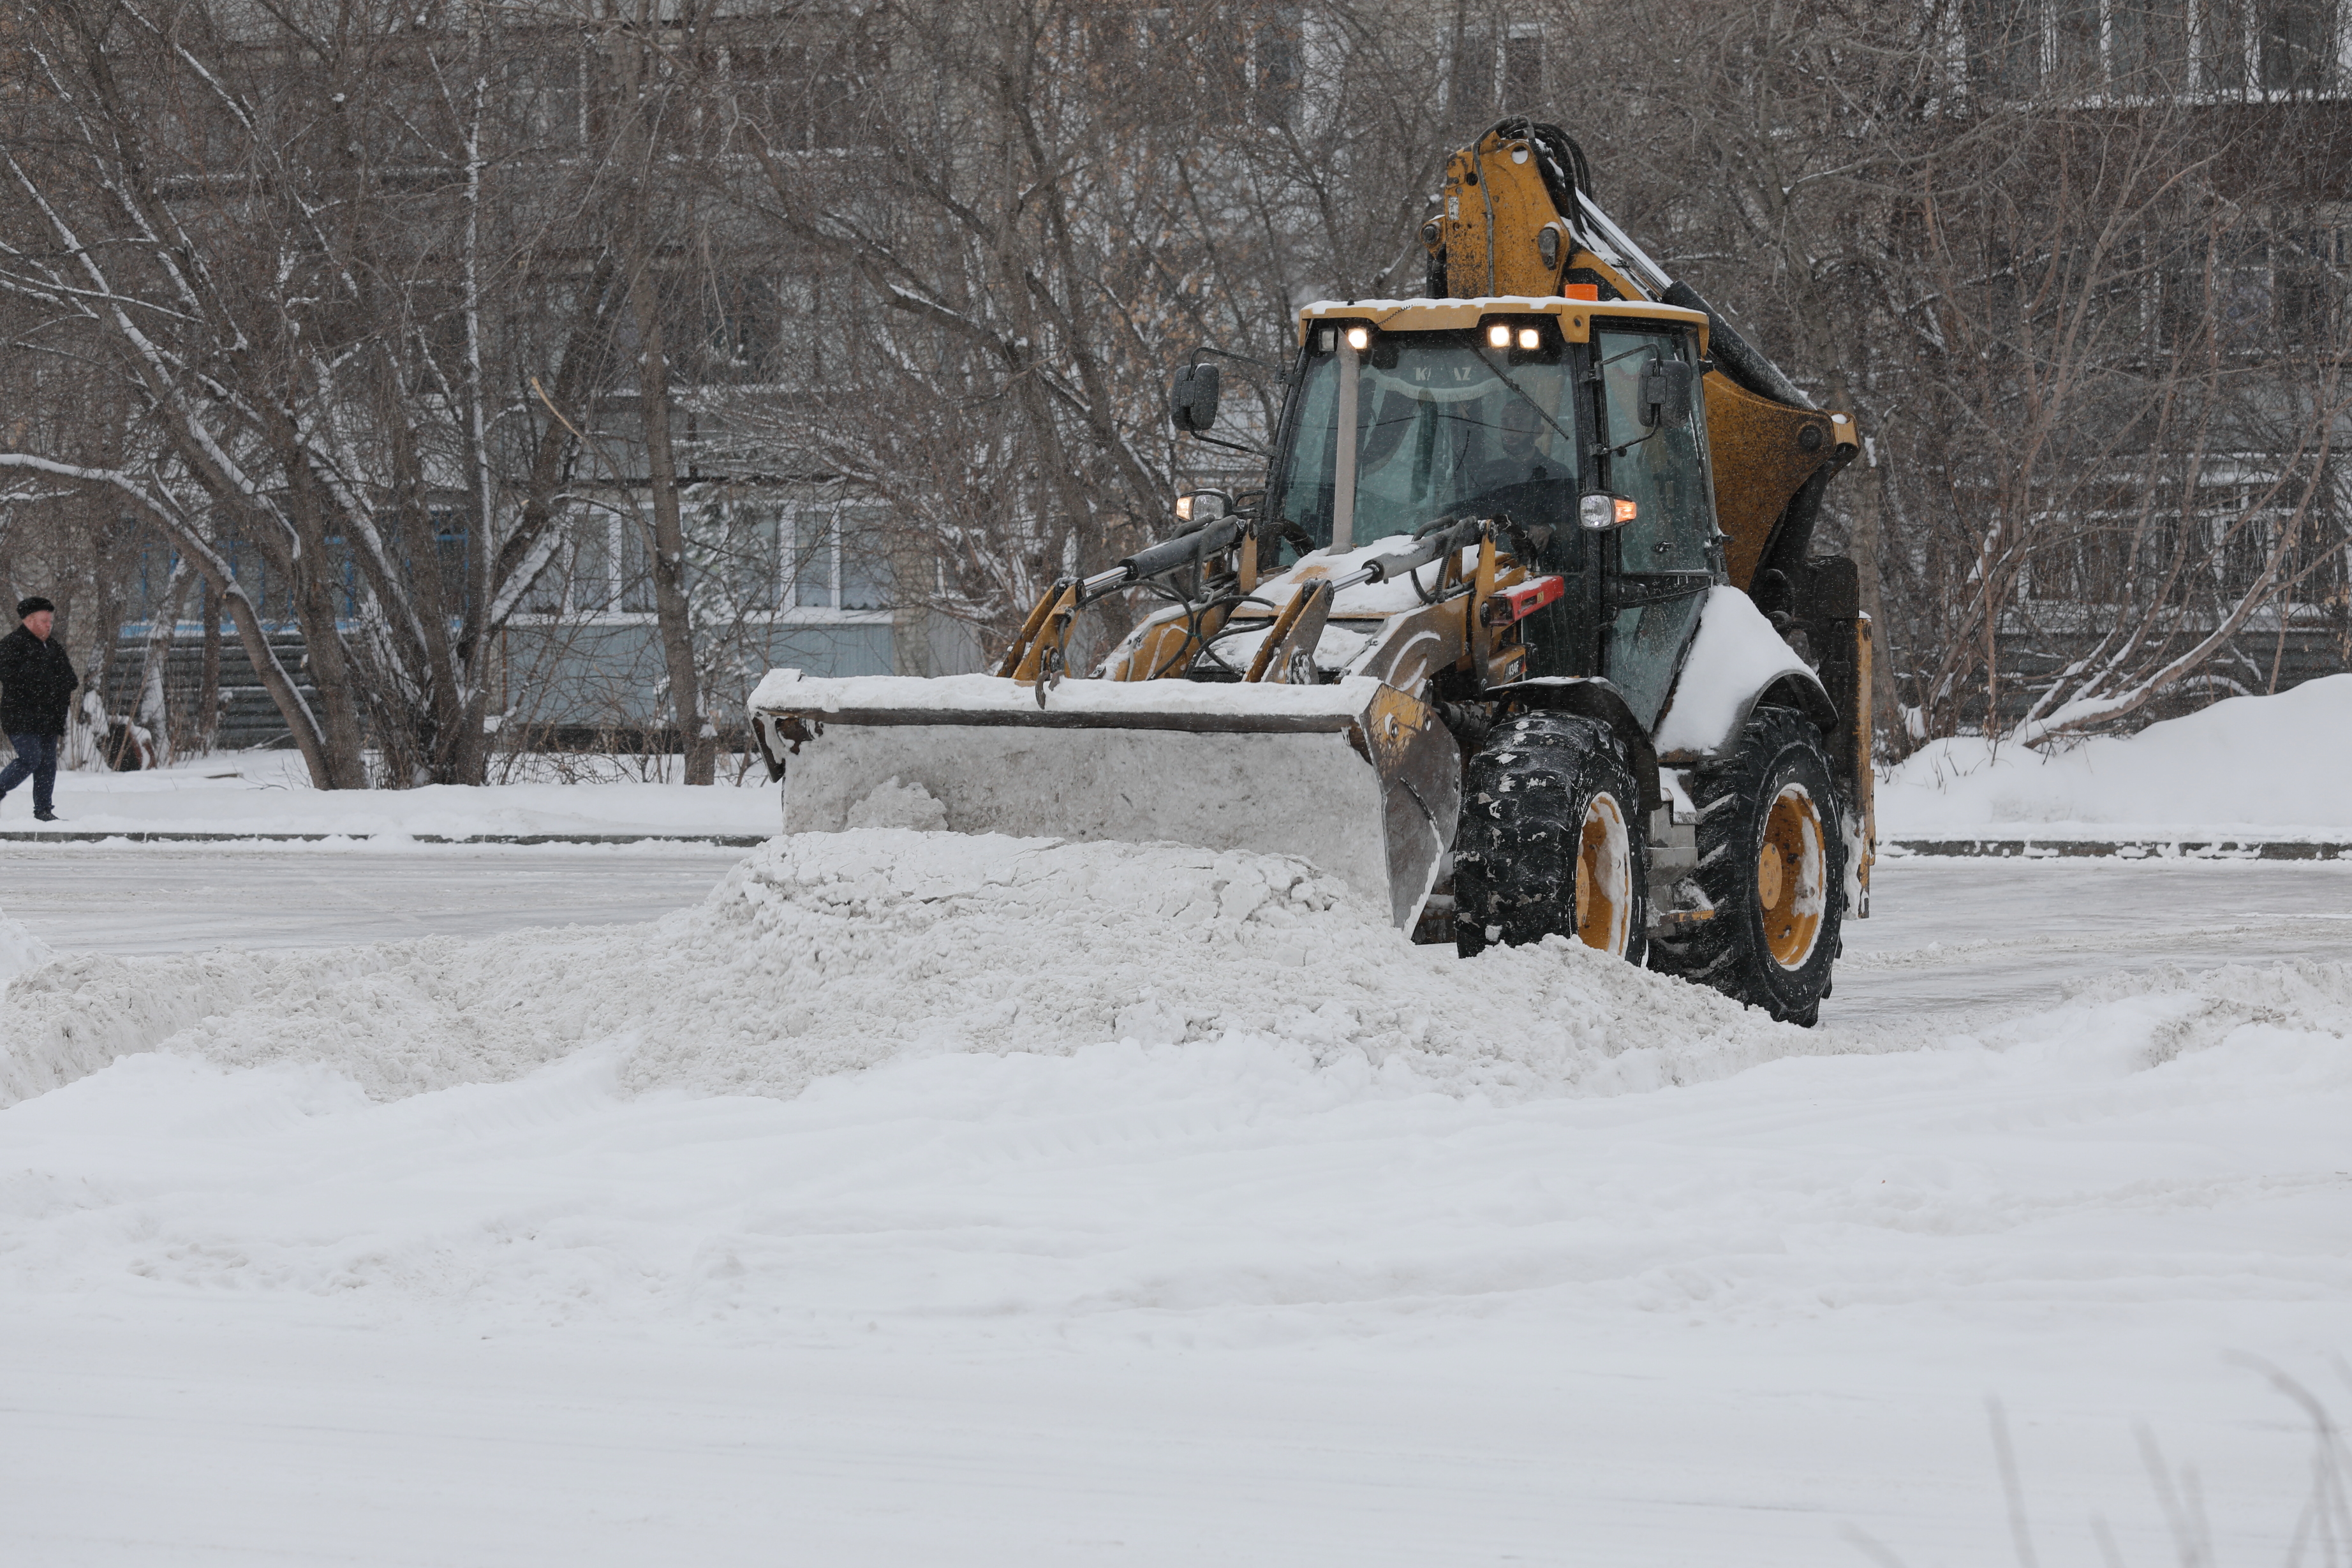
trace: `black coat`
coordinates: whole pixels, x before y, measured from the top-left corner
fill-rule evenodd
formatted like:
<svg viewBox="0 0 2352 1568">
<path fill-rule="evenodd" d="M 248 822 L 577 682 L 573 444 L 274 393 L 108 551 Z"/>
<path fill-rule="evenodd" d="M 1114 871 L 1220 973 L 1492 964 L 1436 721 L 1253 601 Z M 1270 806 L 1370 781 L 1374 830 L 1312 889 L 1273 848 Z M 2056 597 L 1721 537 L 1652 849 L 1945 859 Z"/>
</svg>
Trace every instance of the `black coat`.
<svg viewBox="0 0 2352 1568">
<path fill-rule="evenodd" d="M 62 735 L 66 730 L 72 692 L 79 683 L 63 646 L 54 637 L 40 640 L 21 624 L 0 641 L 0 734 Z"/>
</svg>

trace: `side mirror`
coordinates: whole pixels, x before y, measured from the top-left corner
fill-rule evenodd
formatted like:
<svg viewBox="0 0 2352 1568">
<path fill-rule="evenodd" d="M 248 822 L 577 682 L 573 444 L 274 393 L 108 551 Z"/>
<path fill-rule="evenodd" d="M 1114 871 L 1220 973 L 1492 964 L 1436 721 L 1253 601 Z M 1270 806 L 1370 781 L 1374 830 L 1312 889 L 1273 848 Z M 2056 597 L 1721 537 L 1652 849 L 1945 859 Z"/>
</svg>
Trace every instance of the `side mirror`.
<svg viewBox="0 0 2352 1568">
<path fill-rule="evenodd" d="M 1638 510 L 1636 501 L 1607 492 L 1593 492 L 1581 496 L 1579 506 L 1579 521 L 1581 528 L 1592 532 L 1604 532 L 1626 526 L 1635 521 Z"/>
<path fill-rule="evenodd" d="M 1691 414 L 1695 378 L 1693 366 L 1680 360 L 1654 358 L 1644 363 L 1640 376 L 1638 397 L 1641 420 L 1645 426 L 1687 424 Z"/>
<path fill-rule="evenodd" d="M 1219 407 L 1220 369 L 1215 364 L 1202 363 L 1184 366 L 1176 373 L 1171 399 L 1171 417 L 1179 431 L 1198 434 L 1209 430 L 1214 424 Z"/>
<path fill-rule="evenodd" d="M 1204 489 L 1179 497 L 1174 507 L 1179 521 L 1196 526 L 1221 520 L 1233 512 L 1232 497 L 1223 491 Z"/>
</svg>

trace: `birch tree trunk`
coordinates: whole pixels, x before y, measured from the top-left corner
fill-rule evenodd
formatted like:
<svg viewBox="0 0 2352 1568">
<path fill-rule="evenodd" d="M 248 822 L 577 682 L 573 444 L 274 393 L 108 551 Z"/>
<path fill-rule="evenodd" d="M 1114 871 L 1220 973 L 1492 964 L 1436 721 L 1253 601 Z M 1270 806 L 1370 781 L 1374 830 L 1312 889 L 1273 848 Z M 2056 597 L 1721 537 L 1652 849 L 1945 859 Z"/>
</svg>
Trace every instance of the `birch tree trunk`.
<svg viewBox="0 0 2352 1568">
<path fill-rule="evenodd" d="M 177 556 L 152 614 L 143 648 L 139 691 L 131 717 L 151 737 L 151 760 L 156 766 L 167 765 L 175 752 L 166 697 L 165 679 L 178 618 L 194 577 L 185 556 Z"/>
</svg>

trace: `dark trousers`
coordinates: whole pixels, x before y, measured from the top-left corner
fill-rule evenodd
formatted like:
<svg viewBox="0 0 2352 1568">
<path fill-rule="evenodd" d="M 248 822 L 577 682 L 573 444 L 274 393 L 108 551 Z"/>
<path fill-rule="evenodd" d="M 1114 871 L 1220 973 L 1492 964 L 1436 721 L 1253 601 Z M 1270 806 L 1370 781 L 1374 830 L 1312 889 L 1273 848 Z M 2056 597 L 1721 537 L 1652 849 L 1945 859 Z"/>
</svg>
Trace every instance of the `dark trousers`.
<svg viewBox="0 0 2352 1568">
<path fill-rule="evenodd" d="M 0 774 L 0 796 L 4 796 L 29 776 L 33 781 L 35 813 L 47 815 L 53 807 L 60 735 L 12 734 L 9 739 L 16 751 L 16 757 Z"/>
</svg>

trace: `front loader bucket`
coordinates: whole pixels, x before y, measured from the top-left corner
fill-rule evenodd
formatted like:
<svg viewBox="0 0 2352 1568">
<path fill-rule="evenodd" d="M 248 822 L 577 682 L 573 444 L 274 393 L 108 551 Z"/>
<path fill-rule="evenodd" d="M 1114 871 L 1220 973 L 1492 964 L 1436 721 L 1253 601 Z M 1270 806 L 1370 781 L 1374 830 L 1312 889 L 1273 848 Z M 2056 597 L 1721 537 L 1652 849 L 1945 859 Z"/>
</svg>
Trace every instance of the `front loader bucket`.
<svg viewBox="0 0 2352 1568">
<path fill-rule="evenodd" d="M 943 805 L 948 830 L 1089 840 L 1158 841 L 1299 856 L 1387 908 L 1401 929 L 1413 926 L 1452 843 L 1460 803 L 1461 753 L 1433 709 L 1402 691 L 1363 677 L 1319 686 L 1071 679 L 1051 689 L 1041 709 L 1033 686 L 997 677 L 813 679 L 777 669 L 763 680 L 749 705 L 759 742 L 783 782 L 785 830 L 830 833 L 857 825 L 861 805 L 917 784 Z"/>
</svg>

